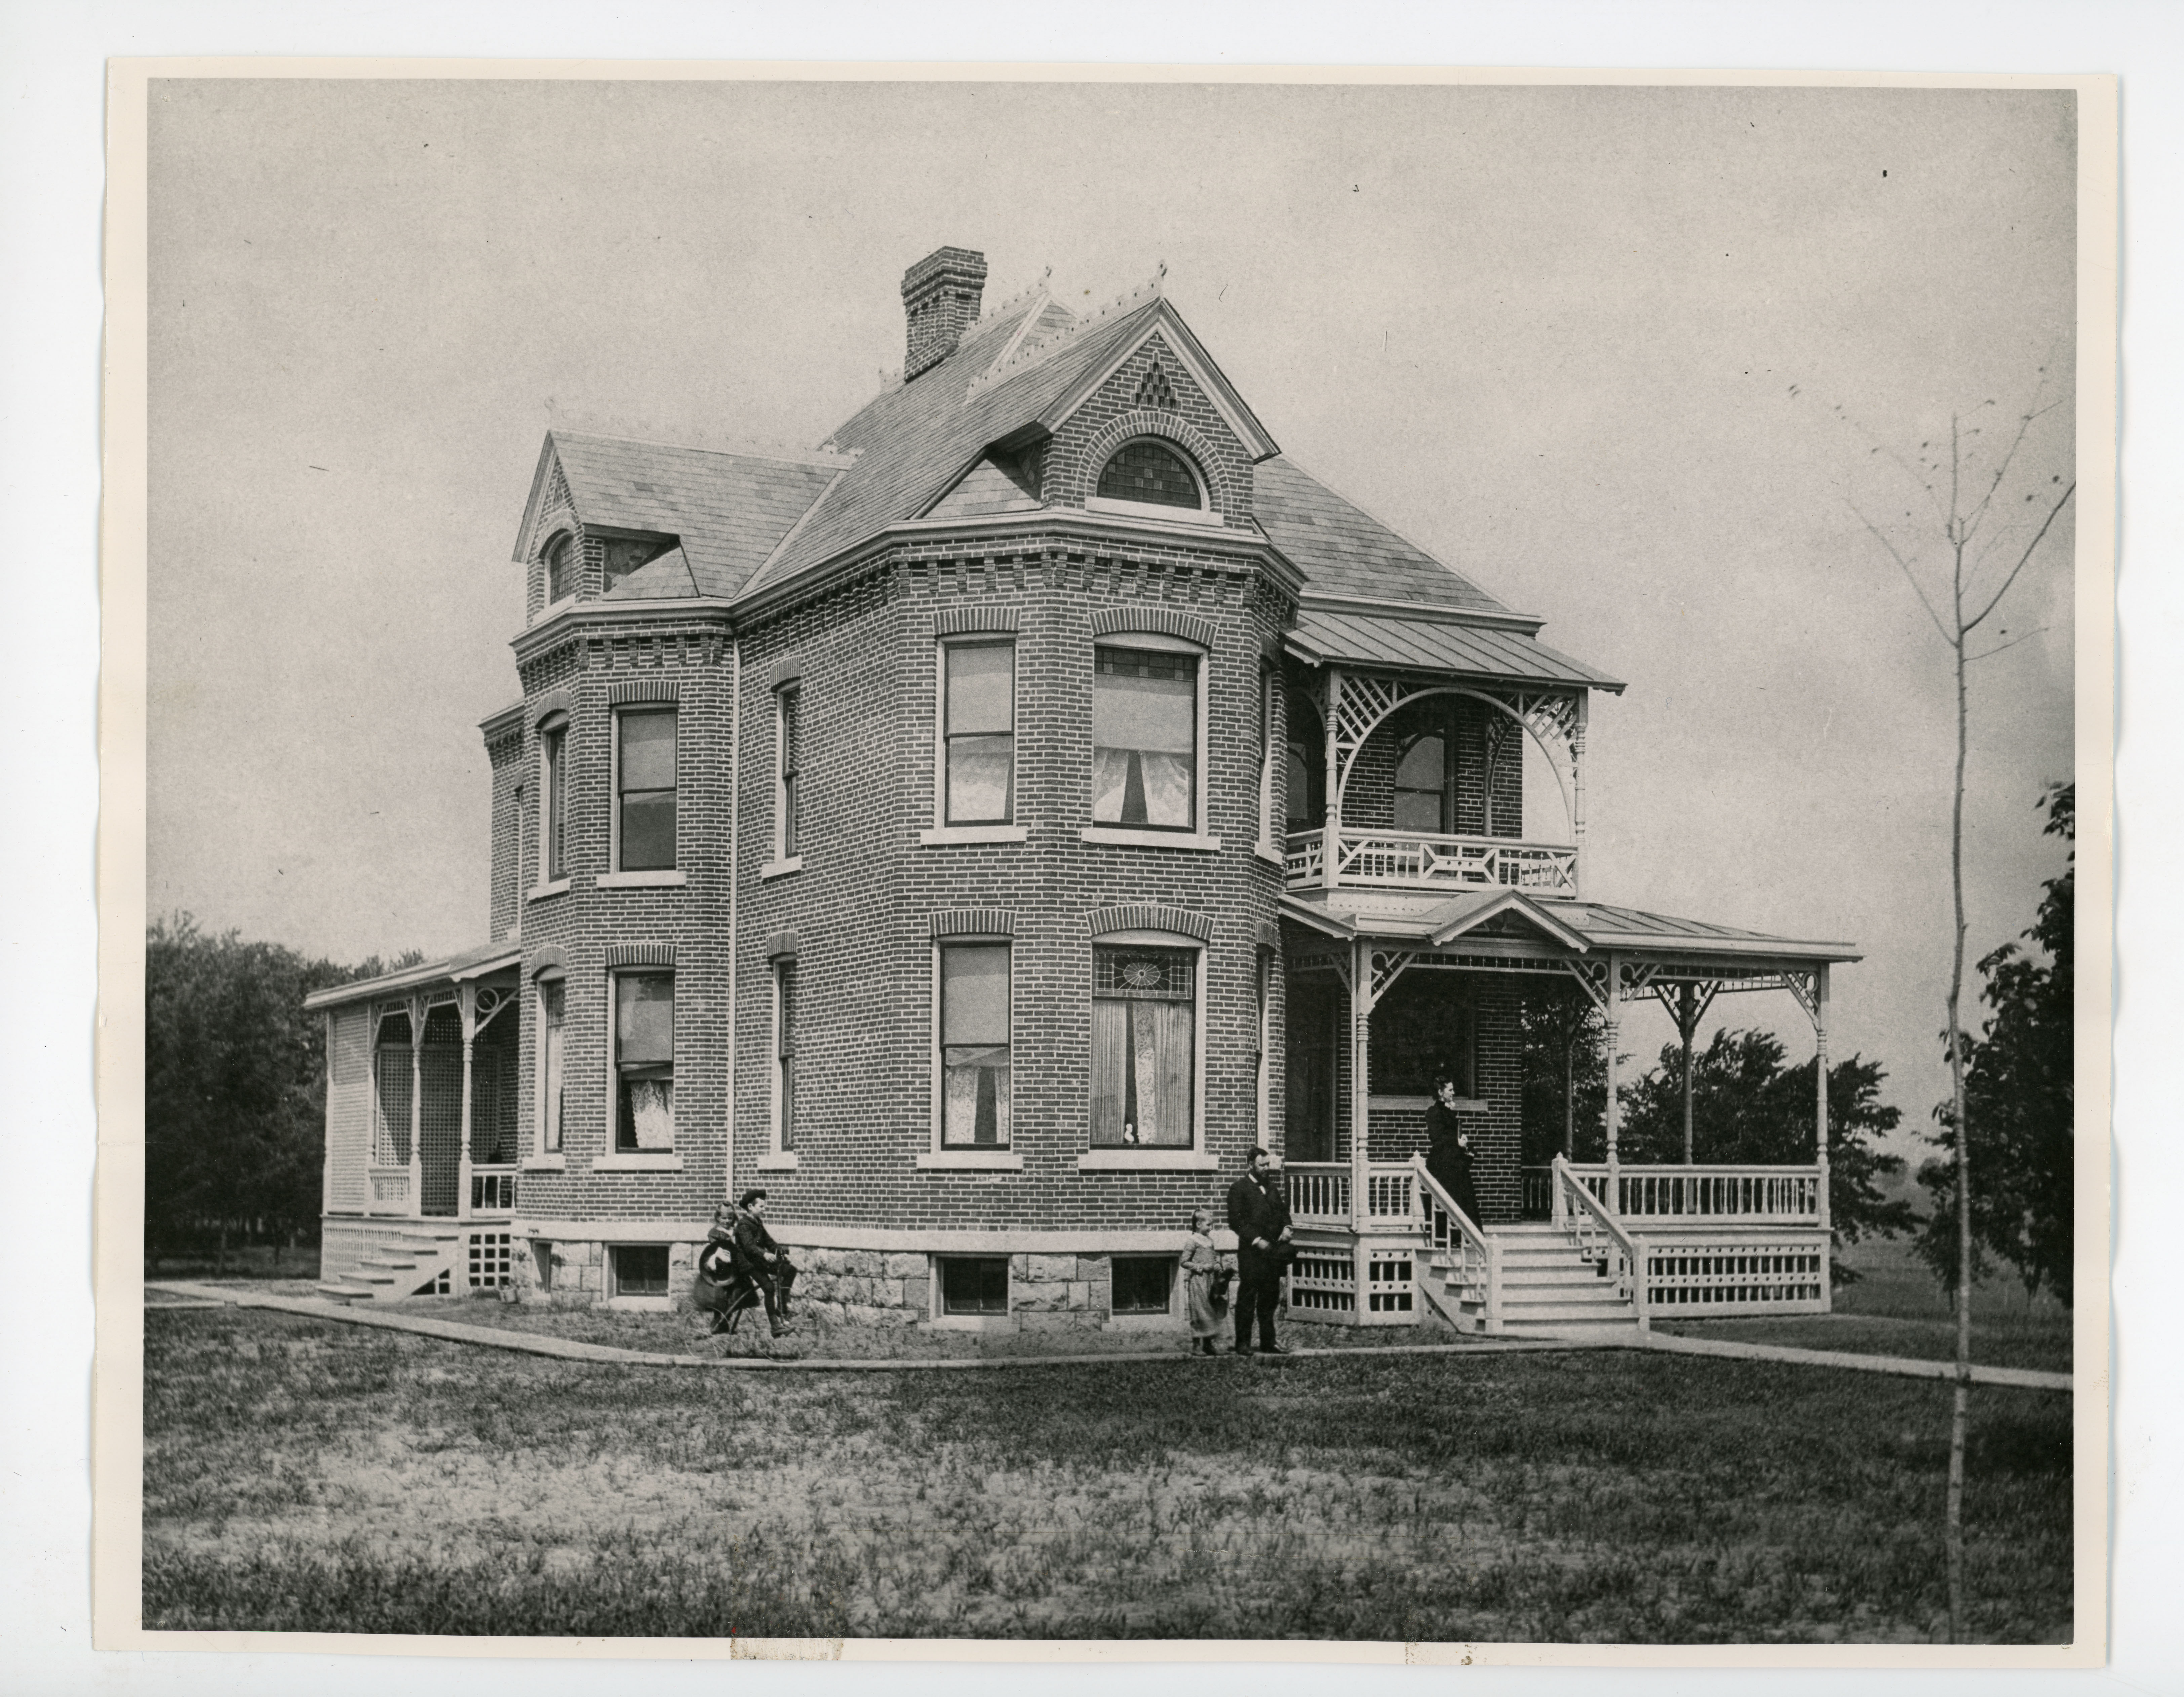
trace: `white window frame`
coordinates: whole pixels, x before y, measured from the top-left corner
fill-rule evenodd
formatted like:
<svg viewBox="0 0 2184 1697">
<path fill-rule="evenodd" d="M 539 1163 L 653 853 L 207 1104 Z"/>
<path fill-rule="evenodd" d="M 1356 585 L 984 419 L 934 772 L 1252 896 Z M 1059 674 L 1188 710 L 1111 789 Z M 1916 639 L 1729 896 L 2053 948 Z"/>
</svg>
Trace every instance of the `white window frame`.
<svg viewBox="0 0 2184 1697">
<path fill-rule="evenodd" d="M 1021 659 L 1020 637 L 1016 632 L 957 632 L 935 641 L 933 805 L 930 826 L 920 832 L 921 844 L 1021 843 L 1028 839 L 1028 829 L 1021 821 L 1021 794 L 1014 787 L 1021 766 L 1017 759 L 1021 702 L 1017 662 Z M 1000 646 L 1005 643 L 1012 650 L 1011 715 L 1012 800 L 1010 821 L 951 826 L 947 818 L 947 689 L 950 649 L 959 647 Z"/>
<path fill-rule="evenodd" d="M 768 963 L 770 1006 L 767 1023 L 768 1152 L 760 1166 L 769 1169 L 794 1169 L 800 1164 L 799 1150 L 784 1145 L 784 1132 L 794 1132 L 794 1125 L 784 1123 L 784 1108 L 792 1117 L 794 1112 L 795 1082 L 792 1075 L 789 1090 L 784 1093 L 781 1047 L 783 1028 L 784 999 L 783 995 L 783 968 L 794 972 L 800 958 L 793 954 L 777 956 Z M 789 1065 L 793 1075 L 796 1062 L 792 1053 Z M 803 1033 L 798 1032 L 800 1045 Z"/>
<path fill-rule="evenodd" d="M 1178 1319 L 1184 1318 L 1184 1276 L 1181 1269 L 1179 1254 L 1153 1251 L 1116 1251 L 1108 1255 L 1108 1304 L 1106 1329 L 1119 1331 L 1143 1330 L 1163 1332 L 1172 1329 Z M 1118 1260 L 1166 1260 L 1170 1267 L 1167 1306 L 1162 1310 L 1118 1311 L 1113 1305 L 1114 1266 Z"/>
<path fill-rule="evenodd" d="M 1205 941 L 1187 935 L 1156 930 L 1134 930 L 1106 933 L 1090 939 L 1092 949 L 1151 947 L 1195 951 L 1194 971 L 1193 1142 L 1190 1148 L 1089 1147 L 1089 1102 L 1087 1099 L 1086 1148 L 1079 1153 L 1076 1164 L 1078 1171 L 1212 1171 L 1218 1168 L 1217 1158 L 1208 1151 L 1206 1116 L 1208 971 L 1210 951 Z M 1088 1015 L 1091 994 L 1088 989 Z"/>
<path fill-rule="evenodd" d="M 565 971 L 556 968 L 540 972 L 532 981 L 531 999 L 536 1015 L 535 1104 L 532 1149 L 523 1166 L 535 1170 L 565 1170 L 568 1134 L 566 1104 L 568 1081 L 567 1037 L 569 1016 L 569 980 Z M 545 1001 L 549 987 L 559 988 L 562 999 L 562 1076 L 563 1116 L 558 1127 L 560 1149 L 548 1149 L 549 1118 L 548 1080 L 549 1077 Z"/>
<path fill-rule="evenodd" d="M 929 1132 L 928 1149 L 915 1158 L 920 1170 L 1022 1170 L 1025 1162 L 1013 1143 L 1013 1122 L 1018 977 L 1013 936 L 978 933 L 935 939 L 930 952 L 930 1003 L 928 1059 L 929 1096 Z M 1011 1144 L 1006 1148 L 983 1149 L 944 1146 L 944 1090 L 942 1035 L 943 991 L 942 951 L 950 946 L 1007 946 L 1011 952 L 1009 1027 L 1011 1057 Z"/>
<path fill-rule="evenodd" d="M 610 819 L 610 871 L 599 874 L 594 882 L 599 888 L 678 887 L 686 884 L 688 874 L 682 863 L 681 842 L 685 811 L 683 804 L 684 782 L 679 700 L 627 703 L 613 708 L 610 722 L 610 765 L 608 796 Z M 660 715 L 674 720 L 676 757 L 674 867 L 626 871 L 622 868 L 621 829 L 622 805 L 620 776 L 623 722 L 627 717 Z"/>
<path fill-rule="evenodd" d="M 537 730 L 538 747 L 538 876 L 530 893 L 532 899 L 566 892 L 570 887 L 567 796 L 571 716 L 565 711 L 555 711 L 541 721 Z M 555 871 L 552 855 L 554 810 L 558 804 L 562 812 L 560 867 Z M 558 759 L 552 752 L 558 738 Z"/>
<path fill-rule="evenodd" d="M 682 1170 L 681 1127 L 682 1108 L 678 1100 L 672 1132 L 676 1145 L 669 1150 L 619 1150 L 618 985 L 622 977 L 663 976 L 678 980 L 677 969 L 668 965 L 633 965 L 610 969 L 606 975 L 604 1065 L 605 1104 L 604 1149 L 591 1162 L 593 1171 L 679 1171 Z M 681 1069 L 674 1054 L 683 1046 L 679 1027 L 671 1049 L 670 1072 L 678 1079 Z"/>
<path fill-rule="evenodd" d="M 788 796 L 786 765 L 788 697 L 797 695 L 800 709 L 804 683 L 801 675 L 784 681 L 772 692 L 774 707 L 773 804 L 770 860 L 760 869 L 760 876 L 769 878 L 800 871 L 803 865 L 802 846 L 809 785 L 800 783 L 798 801 L 798 854 L 788 854 Z M 801 757 L 796 776 L 801 781 L 806 774 Z M 803 726 L 805 743 L 809 744 L 808 714 Z"/>
<path fill-rule="evenodd" d="M 602 1302 L 608 1307 L 639 1311 L 671 1311 L 674 1304 L 676 1276 L 674 1244 L 655 1241 L 610 1241 L 601 1244 Z M 659 1248 L 667 1257 L 666 1289 L 662 1294 L 624 1294 L 620 1288 L 616 1261 L 616 1251 Z"/>
<path fill-rule="evenodd" d="M 1195 453 L 1182 442 L 1155 431 L 1140 431 L 1117 442 L 1103 456 L 1085 491 L 1087 511 L 1162 521 L 1220 526 L 1224 522 L 1222 513 L 1212 504 L 1209 481 Z M 1096 493 L 1099 484 L 1112 460 L 1128 448 L 1149 441 L 1168 451 L 1182 462 L 1195 485 L 1199 505 L 1190 508 L 1103 497 Z"/>
<path fill-rule="evenodd" d="M 1095 693 L 1097 689 L 1097 650 L 1101 648 L 1188 654 L 1196 658 L 1191 824 L 1188 829 L 1154 828 L 1095 822 L 1087 823 L 1079 832 L 1080 840 L 1089 843 L 1212 852 L 1219 850 L 1223 839 L 1209 832 L 1212 652 L 1203 645 L 1161 632 L 1121 630 L 1094 637 L 1089 655 Z M 1087 771 L 1087 815 L 1094 804 L 1094 771 Z"/>
<path fill-rule="evenodd" d="M 1017 1330 L 1017 1320 L 1014 1306 L 1015 1254 L 999 1251 L 982 1253 L 934 1253 L 928 1258 L 929 1326 L 937 1330 L 980 1331 Z M 1005 1306 L 999 1313 L 952 1314 L 947 1310 L 943 1284 L 942 1263 L 946 1260 L 999 1259 L 1005 1264 Z"/>
</svg>

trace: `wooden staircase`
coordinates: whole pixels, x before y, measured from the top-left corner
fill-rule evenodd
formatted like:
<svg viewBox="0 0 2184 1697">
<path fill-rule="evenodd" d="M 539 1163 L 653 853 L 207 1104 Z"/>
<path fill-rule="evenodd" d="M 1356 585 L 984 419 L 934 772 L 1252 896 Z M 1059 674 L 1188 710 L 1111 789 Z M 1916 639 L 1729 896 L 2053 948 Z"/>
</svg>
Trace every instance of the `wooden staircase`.
<svg viewBox="0 0 2184 1697">
<path fill-rule="evenodd" d="M 1636 1310 L 1626 1282 L 1607 1276 L 1598 1261 L 1587 1259 L 1568 1232 L 1548 1221 L 1490 1227 L 1488 1235 L 1499 1276 L 1499 1325 L 1495 1325 L 1489 1270 L 1454 1248 L 1435 1249 L 1424 1257 L 1418 1285 L 1429 1304 L 1460 1332 L 1524 1336 L 1607 1336 L 1635 1333 Z"/>
<path fill-rule="evenodd" d="M 390 1221 L 376 1235 L 376 1241 L 360 1256 L 352 1270 L 318 1282 L 319 1294 L 341 1303 L 393 1300 L 421 1294 L 455 1294 L 465 1288 L 465 1271 L 460 1263 L 465 1247 L 463 1230 L 453 1222 Z"/>
</svg>

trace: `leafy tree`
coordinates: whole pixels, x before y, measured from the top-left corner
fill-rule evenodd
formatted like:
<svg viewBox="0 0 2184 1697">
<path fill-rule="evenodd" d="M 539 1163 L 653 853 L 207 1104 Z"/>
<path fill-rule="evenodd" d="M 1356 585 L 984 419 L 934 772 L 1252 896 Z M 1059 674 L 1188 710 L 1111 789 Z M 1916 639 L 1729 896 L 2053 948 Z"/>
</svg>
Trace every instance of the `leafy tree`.
<svg viewBox="0 0 2184 1697">
<path fill-rule="evenodd" d="M 1719 1030 L 1693 1058 L 1692 1108 L 1695 1144 L 1708 1162 L 1775 1166 L 1807 1164 L 1814 1159 L 1814 1060 L 1787 1066 L 1782 1041 L 1766 1030 Z M 1880 1099 L 1886 1074 L 1880 1065 L 1855 1055 L 1829 1067 L 1830 1221 L 1837 1243 L 1909 1232 L 1919 1223 L 1908 1202 L 1886 1195 L 1881 1181 L 1903 1172 L 1905 1162 L 1874 1147 L 1875 1139 L 1897 1128 L 1901 1110 Z M 1623 1090 L 1619 1155 L 1630 1165 L 1677 1165 L 1683 1158 L 1682 1049 L 1675 1042 L 1662 1047 L 1658 1065 Z M 1858 1275 L 1833 1260 L 1835 1282 L 1851 1282 Z"/>
<path fill-rule="evenodd" d="M 1576 1160 L 1597 1160 L 1604 1157 L 1603 1025 L 1589 999 L 1573 986 L 1555 996 L 1527 996 L 1518 1004 L 1521 1070 L 1520 1118 L 1522 1160 L 1525 1165 L 1544 1166 L 1567 1149 Z"/>
<path fill-rule="evenodd" d="M 326 1078 L 322 1019 L 303 1010 L 304 998 L 315 989 L 393 970 L 375 958 L 354 969 L 304 957 L 278 944 L 244 942 L 235 931 L 212 937 L 184 913 L 154 922 L 147 935 L 145 1190 L 147 1251 L 153 1256 L 193 1239 L 207 1222 L 216 1231 L 219 1261 L 223 1267 L 231 1232 L 242 1221 L 260 1223 L 279 1238 L 314 1226 L 319 1216 Z M 413 952 L 397 965 L 423 959 Z"/>
<path fill-rule="evenodd" d="M 2068 1305 L 2072 1300 L 2074 1110 L 2074 943 L 2075 848 L 2059 876 L 2047 881 L 2034 924 L 2021 935 L 2038 953 L 2006 943 L 1977 963 L 1985 981 L 1982 999 L 1992 1013 L 1982 1035 L 1961 1037 L 1965 1104 L 1986 1152 L 1975 1170 L 1970 1204 L 1976 1252 L 2014 1267 L 2029 1294 L 2046 1287 Z M 1961 1271 L 1953 1222 L 1938 1205 L 1919 1243 L 1922 1257 L 1953 1294 Z M 1953 1195 L 1957 1181 L 1953 1105 L 1944 1102 L 1935 1110 L 1943 1129 L 1931 1139 L 1949 1153 L 1922 1166 L 1919 1182 L 1942 1205 Z M 2057 782 L 2043 793 L 2047 833 L 2075 844 L 2075 785 Z"/>
</svg>

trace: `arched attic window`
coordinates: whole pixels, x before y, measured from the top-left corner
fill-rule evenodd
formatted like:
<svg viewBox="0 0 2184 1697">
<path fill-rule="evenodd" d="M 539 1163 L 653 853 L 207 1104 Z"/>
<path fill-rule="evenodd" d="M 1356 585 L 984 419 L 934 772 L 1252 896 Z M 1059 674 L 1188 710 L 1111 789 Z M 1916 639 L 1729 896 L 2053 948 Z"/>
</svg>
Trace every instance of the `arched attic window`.
<svg viewBox="0 0 2184 1697">
<path fill-rule="evenodd" d="M 1206 506 L 1203 481 L 1186 457 L 1167 443 L 1154 438 L 1139 438 L 1123 444 L 1102 468 L 1095 492 L 1098 498 L 1144 506 L 1203 511 Z"/>
</svg>

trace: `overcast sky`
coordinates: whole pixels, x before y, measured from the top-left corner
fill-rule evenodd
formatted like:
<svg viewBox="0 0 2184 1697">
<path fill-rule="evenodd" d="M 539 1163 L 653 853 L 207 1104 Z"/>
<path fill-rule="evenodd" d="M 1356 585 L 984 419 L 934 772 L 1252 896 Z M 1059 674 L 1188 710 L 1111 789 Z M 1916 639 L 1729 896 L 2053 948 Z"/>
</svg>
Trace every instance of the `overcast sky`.
<svg viewBox="0 0 2184 1697">
<path fill-rule="evenodd" d="M 1985 403 L 1983 446 L 2048 383 L 2020 462 L 2026 491 L 2070 480 L 2075 159 L 2069 94 L 1931 92 L 260 81 L 160 84 L 153 96 L 151 906 L 343 959 L 482 941 L 487 927 L 488 769 L 476 722 L 519 693 L 508 646 L 522 610 L 511 549 L 543 432 L 555 424 L 696 443 L 818 443 L 901 359 L 900 272 L 943 242 L 984 251 L 992 301 L 1038 280 L 1090 307 L 1167 266 L 1167 292 L 1290 456 L 1546 627 L 1544 639 L 1630 683 L 1592 713 L 1587 893 L 1653 910 L 1860 946 L 1866 960 L 1836 975 L 1834 1050 L 1880 1059 L 1911 1123 L 1947 1090 L 1937 1042 L 1947 969 L 1950 701 L 1947 652 L 1859 510 L 1908 549 L 1936 530 L 1876 442 L 1909 456 Z M 2042 786 L 2072 775 L 2069 514 L 1998 619 L 2020 643 L 1975 670 L 1969 823 L 1972 954 L 2021 931 L 2062 854 L 2039 834 Z M 1810 1029 L 1785 996 L 1724 997 L 1713 1022 L 1774 1025 L 1803 1056 Z M 1625 1041 L 1643 1058 L 1671 1033 L 1658 1014 L 1639 1014 Z"/>
</svg>

